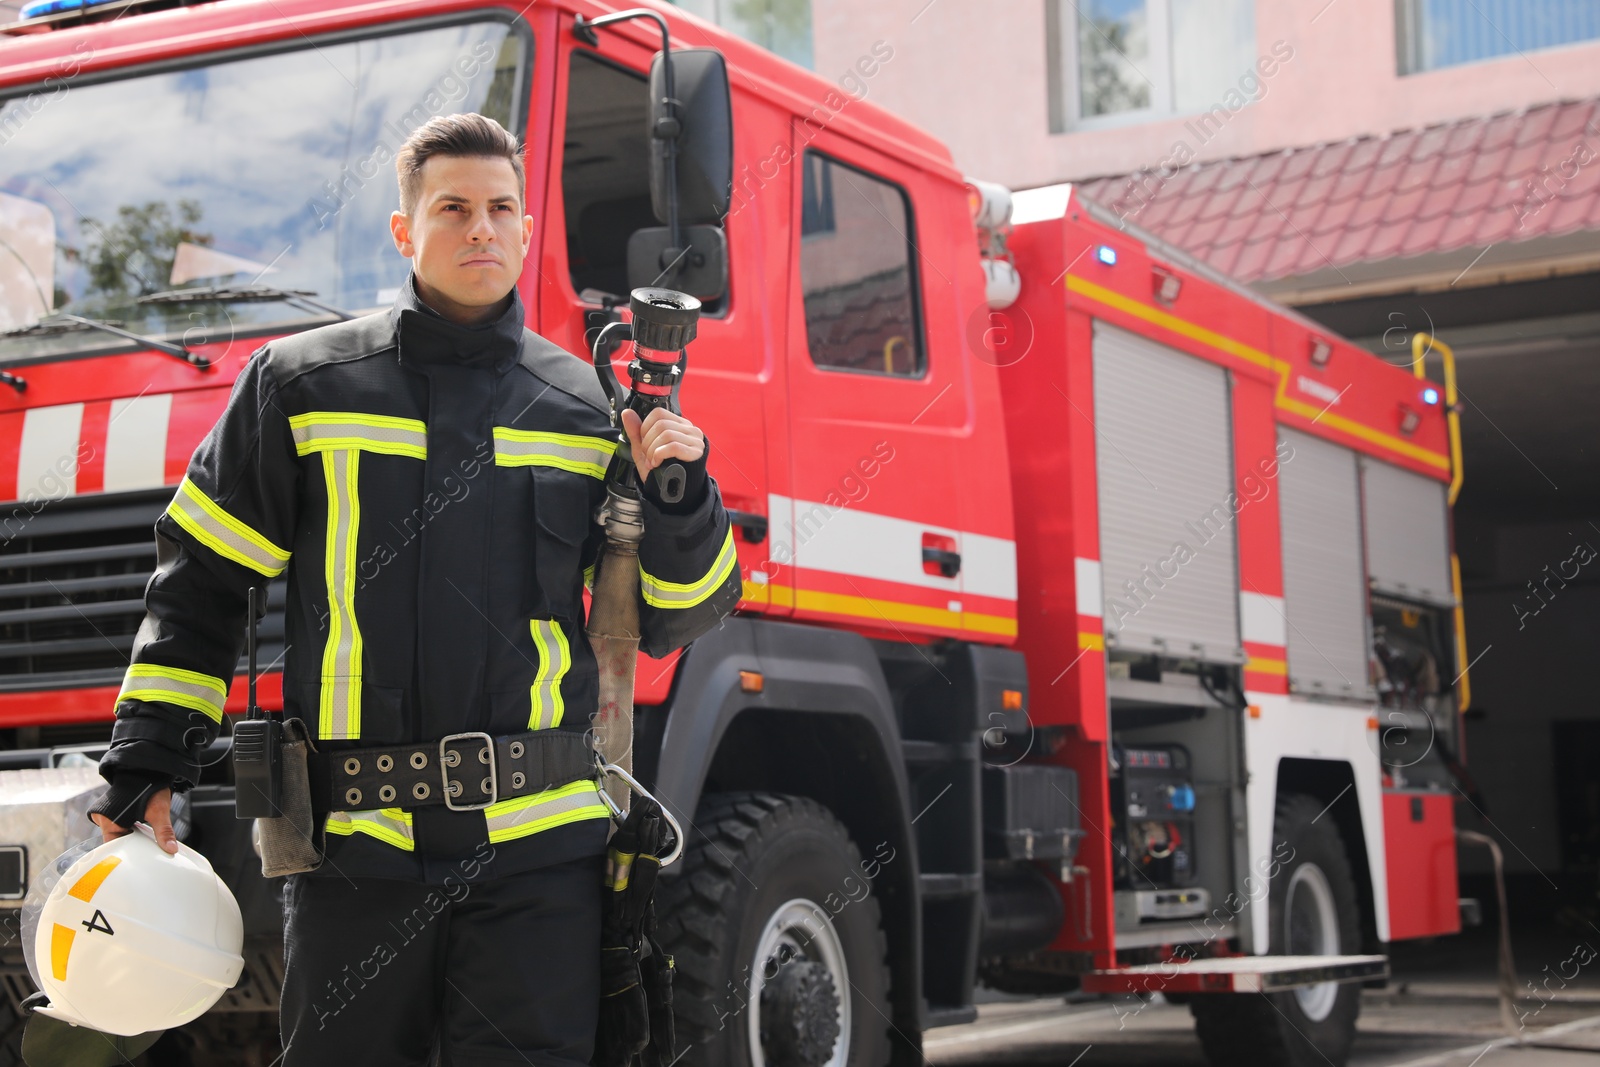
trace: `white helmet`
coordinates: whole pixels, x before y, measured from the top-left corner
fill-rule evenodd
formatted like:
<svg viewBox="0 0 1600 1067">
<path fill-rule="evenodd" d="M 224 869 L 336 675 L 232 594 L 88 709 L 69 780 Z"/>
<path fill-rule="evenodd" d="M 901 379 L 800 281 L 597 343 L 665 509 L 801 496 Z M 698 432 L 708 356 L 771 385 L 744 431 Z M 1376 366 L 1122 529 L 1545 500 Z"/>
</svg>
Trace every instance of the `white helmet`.
<svg viewBox="0 0 1600 1067">
<path fill-rule="evenodd" d="M 237 980 L 242 970 L 243 923 L 237 901 L 203 856 L 180 842 L 176 855 L 162 850 L 148 825 L 136 824 L 135 831 L 91 848 L 92 840 L 81 843 L 42 872 L 23 915 L 23 943 L 31 976 L 50 1001 L 36 1012 L 108 1034 L 129 1036 L 181 1026 L 204 1014 Z"/>
</svg>

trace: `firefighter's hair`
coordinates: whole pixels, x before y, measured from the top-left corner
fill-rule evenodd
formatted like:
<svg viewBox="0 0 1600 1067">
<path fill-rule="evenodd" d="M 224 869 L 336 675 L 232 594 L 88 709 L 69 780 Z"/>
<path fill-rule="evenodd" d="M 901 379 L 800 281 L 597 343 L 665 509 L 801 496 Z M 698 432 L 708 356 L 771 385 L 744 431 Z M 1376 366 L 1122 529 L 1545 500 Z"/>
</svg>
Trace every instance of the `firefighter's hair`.
<svg viewBox="0 0 1600 1067">
<path fill-rule="evenodd" d="M 523 203 L 525 168 L 522 149 L 514 136 L 493 119 L 474 113 L 461 113 L 434 117 L 416 129 L 400 148 L 395 158 L 401 212 L 410 218 L 421 193 L 421 170 L 428 159 L 436 156 L 503 158 L 510 163 L 515 173 L 520 207 Z"/>
</svg>

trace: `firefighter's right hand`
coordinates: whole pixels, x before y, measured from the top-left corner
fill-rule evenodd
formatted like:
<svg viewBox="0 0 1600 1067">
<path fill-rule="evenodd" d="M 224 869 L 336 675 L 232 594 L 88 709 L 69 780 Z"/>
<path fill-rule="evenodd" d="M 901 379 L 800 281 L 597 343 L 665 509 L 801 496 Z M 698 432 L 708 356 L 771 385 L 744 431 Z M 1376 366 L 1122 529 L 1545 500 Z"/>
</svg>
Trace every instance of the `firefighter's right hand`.
<svg viewBox="0 0 1600 1067">
<path fill-rule="evenodd" d="M 160 789 L 151 794 L 141 820 L 151 827 L 158 843 L 164 851 L 174 854 L 178 851 L 178 842 L 171 824 L 170 812 L 172 791 L 170 787 Z M 134 828 L 123 828 L 106 815 L 99 813 L 91 813 L 90 817 L 103 832 L 103 841 L 110 841 L 118 837 L 134 832 Z"/>
</svg>

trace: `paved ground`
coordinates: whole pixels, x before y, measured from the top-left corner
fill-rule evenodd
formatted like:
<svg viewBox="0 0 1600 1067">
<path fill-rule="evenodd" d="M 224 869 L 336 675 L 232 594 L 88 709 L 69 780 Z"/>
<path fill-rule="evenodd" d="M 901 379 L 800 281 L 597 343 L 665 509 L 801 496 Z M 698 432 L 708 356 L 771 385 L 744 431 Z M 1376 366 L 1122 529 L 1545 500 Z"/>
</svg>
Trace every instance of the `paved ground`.
<svg viewBox="0 0 1600 1067">
<path fill-rule="evenodd" d="M 1171 1004 L 1066 1004 L 1059 1000 L 985 1005 L 976 1024 L 931 1032 L 924 1041 L 927 1059 L 938 1067 L 983 1063 L 988 1067 L 1035 1064 L 1142 1067 L 1205 1067 L 1206 1061 L 1194 1036 L 1189 1009 Z M 1538 1020 L 1545 1024 L 1511 1042 L 1500 1028 L 1494 999 L 1369 993 L 1364 1000 L 1360 1032 L 1349 1067 L 1590 1067 L 1600 1061 L 1600 998 L 1581 1004 L 1548 1004 Z"/>
<path fill-rule="evenodd" d="M 1525 940 L 1517 948 L 1521 1030 L 1512 1038 L 1502 1026 L 1495 988 L 1492 943 L 1480 936 L 1398 951 L 1394 961 L 1395 977 L 1384 991 L 1365 991 L 1357 1041 L 1349 1067 L 1600 1067 L 1600 958 L 1579 966 L 1588 952 L 1574 953 L 1576 944 L 1600 947 L 1600 933 L 1587 938 L 1553 935 Z M 1107 1001 L 1059 997 L 1033 1000 L 1007 999 L 982 1005 L 976 1023 L 932 1031 L 925 1038 L 926 1056 L 935 1067 L 1051 1065 L 1055 1067 L 1205 1067 L 1206 1062 L 1194 1034 L 1189 1009 L 1156 998 L 1147 1003 L 1131 997 Z M 1540 1000 L 1528 988 L 1542 984 Z M 1564 984 L 1556 974 L 1578 975 Z"/>
</svg>

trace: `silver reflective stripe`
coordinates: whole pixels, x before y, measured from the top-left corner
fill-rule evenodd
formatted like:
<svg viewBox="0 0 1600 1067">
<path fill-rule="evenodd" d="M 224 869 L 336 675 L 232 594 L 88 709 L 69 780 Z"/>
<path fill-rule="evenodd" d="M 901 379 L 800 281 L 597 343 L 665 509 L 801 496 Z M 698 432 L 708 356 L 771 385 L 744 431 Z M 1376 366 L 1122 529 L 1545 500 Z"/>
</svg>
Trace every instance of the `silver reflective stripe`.
<svg viewBox="0 0 1600 1067">
<path fill-rule="evenodd" d="M 222 679 L 183 669 L 150 664 L 132 664 L 128 670 L 116 702 L 125 700 L 160 701 L 203 712 L 216 722 L 221 722 L 227 694 L 227 685 Z"/>
<path fill-rule="evenodd" d="M 524 431 L 498 426 L 493 429 L 495 448 L 495 463 L 500 466 L 548 466 L 603 479 L 617 444 L 604 438 L 539 431 Z"/>
<path fill-rule="evenodd" d="M 328 507 L 325 575 L 329 606 L 329 634 L 322 661 L 318 735 L 322 739 L 351 739 L 360 737 L 360 704 L 362 675 L 362 640 L 354 610 L 359 505 L 358 486 L 359 451 L 354 450 L 324 451 L 323 461 Z"/>
<path fill-rule="evenodd" d="M 595 781 L 583 780 L 528 796 L 498 802 L 485 809 L 489 842 L 494 843 L 523 837 L 557 826 L 588 819 L 609 817 L 609 811 L 599 797 Z"/>
<path fill-rule="evenodd" d="M 329 812 L 325 824 L 326 832 L 343 835 L 358 833 L 367 834 L 395 847 L 408 851 L 415 850 L 412 814 L 399 808 L 385 808 L 366 810 Z"/>
<path fill-rule="evenodd" d="M 654 577 L 640 567 L 640 583 L 642 596 L 648 604 L 657 608 L 680 609 L 694 607 L 707 599 L 726 581 L 737 565 L 737 553 L 730 525 L 721 549 L 709 571 L 699 580 L 689 583 L 673 583 Z"/>
<path fill-rule="evenodd" d="M 177 524 L 218 555 L 270 577 L 274 577 L 286 570 L 291 554 L 226 511 L 203 493 L 185 476 L 166 512 Z"/>
<path fill-rule="evenodd" d="M 418 420 L 350 412 L 313 412 L 291 417 L 289 421 L 298 454 L 303 456 L 312 452 L 351 449 L 371 451 L 426 459 L 426 425 Z"/>
<path fill-rule="evenodd" d="M 561 689 L 562 681 L 572 662 L 569 643 L 559 623 L 552 620 L 534 619 L 530 624 L 533 640 L 539 654 L 539 665 L 530 692 L 531 711 L 528 725 L 530 729 L 550 729 L 560 724 L 565 709 Z"/>
</svg>

